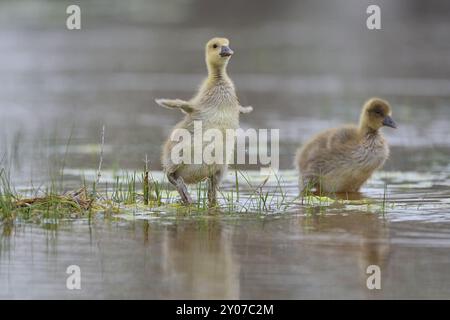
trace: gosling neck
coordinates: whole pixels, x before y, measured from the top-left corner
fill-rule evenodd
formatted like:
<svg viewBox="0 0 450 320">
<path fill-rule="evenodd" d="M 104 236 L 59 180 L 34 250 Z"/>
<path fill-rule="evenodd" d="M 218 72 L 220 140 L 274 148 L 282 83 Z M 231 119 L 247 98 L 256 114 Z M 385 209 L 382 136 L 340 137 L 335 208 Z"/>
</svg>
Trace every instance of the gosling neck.
<svg viewBox="0 0 450 320">
<path fill-rule="evenodd" d="M 371 127 L 370 127 L 365 108 L 363 108 L 363 109 L 360 116 L 359 122 L 359 126 L 358 130 L 360 137 L 364 138 L 365 137 L 369 136 L 373 136 L 377 134 L 378 132 L 378 130 Z"/>
<path fill-rule="evenodd" d="M 358 130 L 359 132 L 359 134 L 362 138 L 367 137 L 373 137 L 377 135 L 379 131 L 378 129 L 374 129 L 370 127 L 366 124 L 365 123 L 361 123 Z"/>
<path fill-rule="evenodd" d="M 219 66 L 215 65 L 207 64 L 208 72 L 208 80 L 213 83 L 216 83 L 222 81 L 228 82 L 230 79 L 227 73 L 227 62 L 222 65 Z"/>
</svg>

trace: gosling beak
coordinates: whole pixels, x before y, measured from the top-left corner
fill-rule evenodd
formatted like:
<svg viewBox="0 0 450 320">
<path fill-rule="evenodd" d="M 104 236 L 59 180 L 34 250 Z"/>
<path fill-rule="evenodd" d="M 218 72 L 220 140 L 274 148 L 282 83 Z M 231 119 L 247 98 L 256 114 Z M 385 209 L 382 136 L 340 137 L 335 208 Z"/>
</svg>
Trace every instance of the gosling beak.
<svg viewBox="0 0 450 320">
<path fill-rule="evenodd" d="M 397 128 L 397 124 L 396 123 L 390 116 L 386 116 L 383 121 L 382 123 L 385 127 L 386 126 L 393 128 Z"/>
<path fill-rule="evenodd" d="M 220 55 L 221 57 L 225 57 L 230 56 L 234 53 L 228 46 L 222 46 L 221 48 Z"/>
</svg>

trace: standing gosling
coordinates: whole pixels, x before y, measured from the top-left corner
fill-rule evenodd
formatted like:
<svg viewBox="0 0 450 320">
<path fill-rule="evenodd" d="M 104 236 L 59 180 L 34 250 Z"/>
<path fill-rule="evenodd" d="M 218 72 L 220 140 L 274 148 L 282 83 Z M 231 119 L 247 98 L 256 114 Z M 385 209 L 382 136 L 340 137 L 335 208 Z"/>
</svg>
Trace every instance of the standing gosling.
<svg viewBox="0 0 450 320">
<path fill-rule="evenodd" d="M 189 101 L 177 99 L 156 99 L 155 101 L 161 106 L 169 108 L 177 108 L 186 114 L 185 118 L 175 126 L 163 147 L 162 158 L 162 165 L 170 183 L 175 186 L 185 204 L 192 204 L 192 198 L 188 192 L 185 184 L 193 184 L 208 179 L 208 201 L 210 206 L 214 206 L 216 202 L 216 195 L 218 186 L 225 173 L 234 151 L 233 148 L 226 148 L 227 143 L 223 143 L 224 150 L 213 150 L 223 155 L 224 160 L 219 163 L 207 164 L 204 159 L 199 163 L 175 163 L 171 157 L 172 149 L 178 144 L 182 143 L 190 149 L 192 156 L 194 149 L 194 121 L 202 122 L 202 130 L 219 129 L 224 138 L 226 129 L 239 129 L 239 113 L 250 113 L 254 109 L 249 106 L 245 107 L 241 106 L 236 95 L 234 84 L 227 74 L 226 69 L 229 60 L 233 53 L 229 46 L 229 40 L 225 38 L 213 38 L 205 46 L 205 57 L 208 74 L 196 95 Z M 189 131 L 191 137 L 191 141 L 172 141 L 171 136 L 179 129 L 185 129 Z M 196 141 L 201 144 L 203 150 L 207 144 L 202 141 Z"/>
<path fill-rule="evenodd" d="M 364 104 L 360 117 L 359 126 L 349 125 L 324 131 L 313 138 L 298 150 L 296 158 L 297 167 L 300 171 L 300 189 L 303 194 L 314 187 L 317 192 L 333 193 L 357 192 L 360 188 L 370 177 L 375 170 L 382 166 L 389 155 L 389 147 L 379 129 L 383 126 L 397 128 L 396 124 L 391 117 L 391 108 L 388 102 L 378 98 L 372 98 Z"/>
</svg>

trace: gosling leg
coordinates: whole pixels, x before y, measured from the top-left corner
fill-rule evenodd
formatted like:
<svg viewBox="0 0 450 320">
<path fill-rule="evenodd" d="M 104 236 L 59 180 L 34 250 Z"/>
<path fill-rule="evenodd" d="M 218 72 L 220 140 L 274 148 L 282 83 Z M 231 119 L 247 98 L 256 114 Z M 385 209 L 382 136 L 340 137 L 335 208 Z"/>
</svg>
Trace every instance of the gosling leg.
<svg viewBox="0 0 450 320">
<path fill-rule="evenodd" d="M 213 207 L 217 205 L 217 189 L 218 181 L 217 176 L 216 174 L 209 176 L 208 185 L 208 203 L 209 207 Z"/>
<path fill-rule="evenodd" d="M 175 186 L 183 202 L 183 203 L 188 205 L 193 203 L 192 199 L 189 193 L 182 177 L 175 177 L 174 173 L 168 173 L 167 176 L 170 183 Z"/>
<path fill-rule="evenodd" d="M 226 171 L 226 168 L 218 168 L 214 173 L 210 174 L 210 176 L 208 180 L 208 199 L 209 207 L 215 207 L 217 204 L 217 192 L 222 178 Z"/>
</svg>

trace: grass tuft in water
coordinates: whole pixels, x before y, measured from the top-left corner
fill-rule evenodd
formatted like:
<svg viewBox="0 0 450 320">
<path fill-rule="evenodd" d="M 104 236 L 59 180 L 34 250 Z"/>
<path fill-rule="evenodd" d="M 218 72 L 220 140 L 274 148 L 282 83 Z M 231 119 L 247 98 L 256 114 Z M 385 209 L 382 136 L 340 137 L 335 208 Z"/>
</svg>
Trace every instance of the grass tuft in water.
<svg viewBox="0 0 450 320">
<path fill-rule="evenodd" d="M 53 220 L 68 218 L 74 218 L 83 216 L 91 206 L 93 201 L 84 187 L 77 190 L 63 193 L 58 193 L 53 185 L 44 191 L 38 191 L 39 195 L 31 197 L 23 197 L 17 193 L 11 185 L 9 177 L 4 168 L 0 169 L 0 219 L 3 221 L 13 221 L 17 219 L 37 221 L 48 219 Z"/>
</svg>

